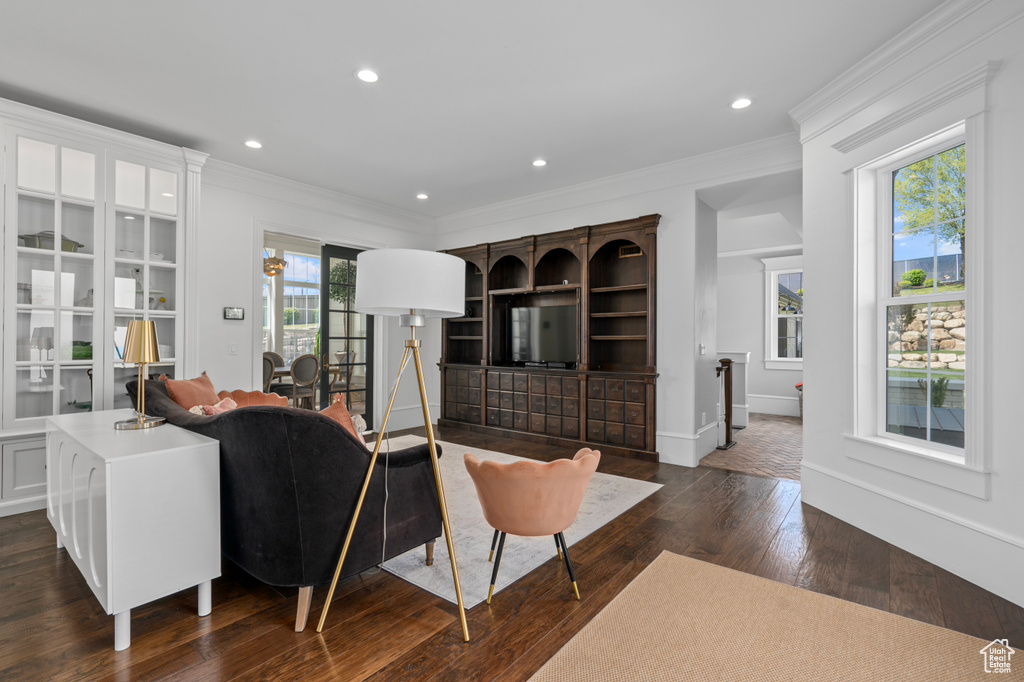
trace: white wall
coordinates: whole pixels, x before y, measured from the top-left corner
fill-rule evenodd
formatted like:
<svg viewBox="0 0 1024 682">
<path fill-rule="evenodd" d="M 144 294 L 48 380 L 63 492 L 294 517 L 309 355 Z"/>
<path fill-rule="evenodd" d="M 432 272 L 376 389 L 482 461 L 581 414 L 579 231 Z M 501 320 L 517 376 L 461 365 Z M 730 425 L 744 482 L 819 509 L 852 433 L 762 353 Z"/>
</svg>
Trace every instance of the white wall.
<svg viewBox="0 0 1024 682">
<path fill-rule="evenodd" d="M 717 246 L 718 228 L 716 211 L 698 197 L 696 203 L 695 267 L 693 271 L 694 329 L 694 346 L 691 350 L 695 369 L 695 390 L 694 426 L 699 437 L 695 454 L 699 458 L 713 451 L 717 445 L 717 425 L 719 406 L 719 380 L 716 373 L 718 363 L 716 329 L 717 308 Z M 685 353 L 686 344 L 680 344 L 680 351 Z"/>
<path fill-rule="evenodd" d="M 714 153 L 438 219 L 436 248 L 445 249 L 626 219 L 653 213 L 662 215 L 658 231 L 657 322 L 658 371 L 657 388 L 657 446 L 663 462 L 695 466 L 702 455 L 710 451 L 698 434 L 700 411 L 707 411 L 711 418 L 717 398 L 717 382 L 709 389 L 696 379 L 715 363 L 713 309 L 715 301 L 713 283 L 697 292 L 698 248 L 703 248 L 702 267 L 714 269 L 714 236 L 697 244 L 697 191 L 703 187 L 799 168 L 799 150 L 793 136 L 787 135 Z M 698 337 L 708 344 L 707 360 L 695 360 Z M 709 429 L 708 443 L 714 448 L 714 429 Z"/>
<path fill-rule="evenodd" d="M 794 385 L 802 381 L 803 370 L 765 369 L 765 309 L 766 301 L 764 264 L 756 254 L 718 258 L 717 339 L 719 351 L 751 352 L 747 375 L 747 387 L 749 412 L 795 416 L 799 415 L 798 395 Z M 770 257 L 779 255 L 773 252 Z"/>
<path fill-rule="evenodd" d="M 203 169 L 201 206 L 197 245 L 198 257 L 191 270 L 198 278 L 200 306 L 193 319 L 198 331 L 199 353 L 185 373 L 208 372 L 217 390 L 242 388 L 251 390 L 260 386 L 262 373 L 259 326 L 262 322 L 258 277 L 262 272 L 261 231 L 291 234 L 327 243 L 360 248 L 400 247 L 432 249 L 432 223 L 426 218 L 212 160 Z M 408 330 L 399 329 L 396 320 L 377 318 L 375 418 L 382 419 L 385 393 L 392 383 Z M 424 341 L 422 352 L 433 419 L 439 415 L 440 381 L 436 364 L 440 354 L 440 325 L 434 324 L 421 335 Z M 414 372 L 407 372 L 395 407 L 403 408 L 392 415 L 390 427 L 396 429 L 423 424 Z M 246 308 L 244 321 L 223 320 L 222 310 L 226 305 Z"/>
<path fill-rule="evenodd" d="M 968 226 L 974 236 L 985 234 L 984 267 L 973 267 L 970 285 L 984 290 L 985 315 L 972 317 L 972 330 L 984 329 L 986 343 L 973 345 L 977 360 L 1015 357 L 1024 331 L 1024 316 L 998 313 L 1017 309 L 1017 289 L 1004 283 L 1017 271 L 1024 248 L 1024 230 L 1020 229 L 1020 188 L 1024 183 L 1024 14 L 1019 0 L 952 2 L 944 5 L 792 112 L 804 143 L 804 258 L 809 310 L 805 331 L 809 341 L 829 337 L 829 344 L 808 343 L 805 354 L 806 395 L 804 431 L 803 500 L 1015 602 L 1024 606 L 1024 462 L 1020 436 L 1021 372 L 1015 366 L 984 364 L 981 374 L 967 377 L 985 408 L 981 414 L 968 414 L 968 436 L 988 434 L 981 456 L 987 473 L 910 455 L 849 436 L 857 422 L 853 334 L 835 334 L 833 330 L 851 327 L 858 318 L 854 306 L 855 274 L 852 183 L 848 171 L 987 109 L 983 118 L 984 134 L 968 140 L 969 154 L 984 152 L 985 194 L 974 197 L 984 210 L 984 221 Z M 1003 62 L 987 86 L 977 80 L 990 59 Z"/>
</svg>

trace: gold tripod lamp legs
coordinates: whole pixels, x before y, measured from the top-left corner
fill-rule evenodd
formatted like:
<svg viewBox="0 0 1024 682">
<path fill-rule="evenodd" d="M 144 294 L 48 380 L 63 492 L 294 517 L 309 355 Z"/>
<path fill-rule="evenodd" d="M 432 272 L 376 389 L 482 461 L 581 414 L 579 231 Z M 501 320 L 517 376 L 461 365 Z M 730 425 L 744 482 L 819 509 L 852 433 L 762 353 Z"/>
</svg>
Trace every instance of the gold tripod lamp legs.
<svg viewBox="0 0 1024 682">
<path fill-rule="evenodd" d="M 419 350 L 420 342 L 415 338 L 413 329 L 413 338 L 407 339 L 394 390 L 391 394 L 378 437 L 371 456 L 368 470 L 345 539 L 342 550 L 317 628 L 318 634 L 322 630 L 354 531 L 373 473 L 376 461 L 394 402 L 401 376 L 411 351 L 415 364 L 428 443 L 442 519 L 444 533 L 450 559 L 464 641 L 469 642 L 468 628 L 446 503 L 436 450 Z"/>
</svg>

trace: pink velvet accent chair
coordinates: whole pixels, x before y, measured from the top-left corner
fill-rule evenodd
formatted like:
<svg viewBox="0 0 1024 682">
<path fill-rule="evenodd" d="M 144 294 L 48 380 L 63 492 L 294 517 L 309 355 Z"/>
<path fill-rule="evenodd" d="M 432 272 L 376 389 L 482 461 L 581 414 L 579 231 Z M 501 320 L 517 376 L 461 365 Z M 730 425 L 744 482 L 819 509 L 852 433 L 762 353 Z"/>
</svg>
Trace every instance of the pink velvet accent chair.
<svg viewBox="0 0 1024 682">
<path fill-rule="evenodd" d="M 482 461 L 468 453 L 464 455 L 465 465 L 475 485 L 485 520 L 495 529 L 491 549 L 494 565 L 487 601 L 490 605 L 505 540 L 507 534 L 530 537 L 549 535 L 554 536 L 558 555 L 564 560 L 577 600 L 579 593 L 563 533 L 575 520 L 590 480 L 598 467 L 601 452 L 583 448 L 577 452 L 572 460 L 560 459 L 548 463 L 526 460 L 506 464 L 488 460 Z M 498 556 L 493 557 L 496 543 Z"/>
</svg>

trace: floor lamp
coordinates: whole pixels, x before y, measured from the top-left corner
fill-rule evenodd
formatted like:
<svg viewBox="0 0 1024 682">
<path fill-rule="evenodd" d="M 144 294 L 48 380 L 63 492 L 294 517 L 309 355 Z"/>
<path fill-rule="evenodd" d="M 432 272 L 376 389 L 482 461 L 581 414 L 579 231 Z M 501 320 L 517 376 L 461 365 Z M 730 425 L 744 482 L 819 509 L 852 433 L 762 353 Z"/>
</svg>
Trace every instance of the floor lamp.
<svg viewBox="0 0 1024 682">
<path fill-rule="evenodd" d="M 424 326 L 427 317 L 462 317 L 465 313 L 465 262 L 457 257 L 437 252 L 403 249 L 382 249 L 361 252 L 357 258 L 355 308 L 360 313 L 399 317 L 401 327 L 410 327 L 410 337 L 406 342 L 398 373 L 369 463 L 369 467 L 344 542 L 341 553 L 316 631 L 322 630 L 373 472 L 392 409 L 401 376 L 411 354 L 415 364 L 424 421 L 447 546 L 450 559 L 464 640 L 469 642 L 469 635 L 441 475 L 439 468 L 419 349 L 421 343 L 415 336 L 415 328 Z"/>
</svg>

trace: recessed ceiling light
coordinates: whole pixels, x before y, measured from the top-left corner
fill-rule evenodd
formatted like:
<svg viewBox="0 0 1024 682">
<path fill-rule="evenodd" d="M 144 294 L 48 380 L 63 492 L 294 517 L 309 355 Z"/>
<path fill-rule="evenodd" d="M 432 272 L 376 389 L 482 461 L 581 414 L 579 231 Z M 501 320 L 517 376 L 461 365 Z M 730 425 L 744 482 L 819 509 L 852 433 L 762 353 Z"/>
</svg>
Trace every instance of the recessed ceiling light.
<svg viewBox="0 0 1024 682">
<path fill-rule="evenodd" d="M 374 70 L 370 69 L 362 69 L 356 72 L 356 77 L 362 81 L 369 83 L 373 83 L 378 82 L 379 76 Z"/>
<path fill-rule="evenodd" d="M 260 149 L 263 145 L 259 141 L 253 140 L 249 140 L 244 143 L 244 145 L 252 149 Z"/>
<path fill-rule="evenodd" d="M 543 159 L 538 159 L 532 162 L 535 167 L 542 167 L 546 165 L 547 161 Z"/>
<path fill-rule="evenodd" d="M 171 193 L 164 192 L 161 196 L 171 198 L 173 198 L 174 195 Z"/>
<path fill-rule="evenodd" d="M 743 109 L 749 107 L 752 103 L 750 99 L 746 98 L 740 98 L 733 101 L 730 105 L 732 109 Z"/>
<path fill-rule="evenodd" d="M 428 195 L 424 193 L 420 193 L 416 195 L 416 198 L 422 200 L 428 199 Z"/>
</svg>

